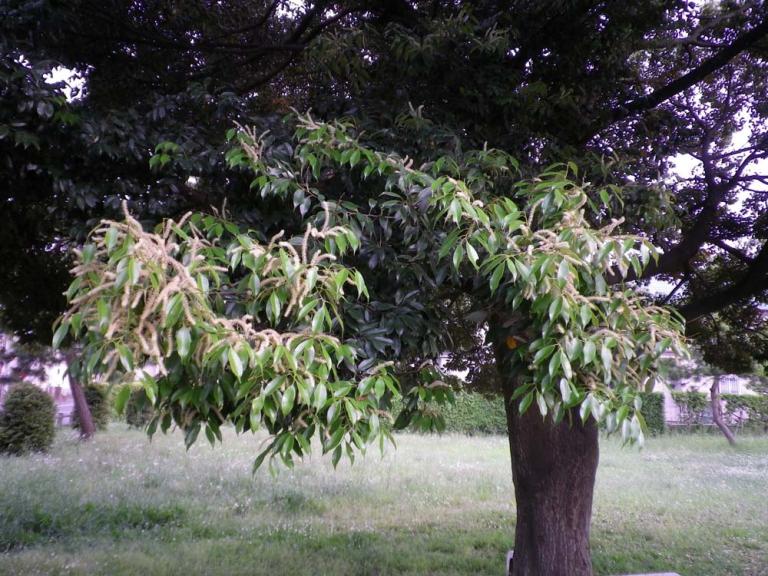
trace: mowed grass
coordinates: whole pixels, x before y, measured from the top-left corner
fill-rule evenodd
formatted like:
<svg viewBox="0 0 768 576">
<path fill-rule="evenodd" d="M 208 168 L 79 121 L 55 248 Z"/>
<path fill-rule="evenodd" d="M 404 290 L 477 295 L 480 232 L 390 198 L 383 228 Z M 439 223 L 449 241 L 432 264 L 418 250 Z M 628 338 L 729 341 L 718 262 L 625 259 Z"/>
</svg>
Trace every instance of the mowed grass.
<svg viewBox="0 0 768 576">
<path fill-rule="evenodd" d="M 213 448 L 202 443 L 185 452 L 180 434 L 156 437 L 150 444 L 143 434 L 117 424 L 85 446 L 63 431 L 50 455 L 0 459 L 0 574 L 37 575 L 290 575 L 501 575 L 505 552 L 511 547 L 515 515 L 506 438 L 486 437 L 399 435 L 397 450 L 389 449 L 383 459 L 375 450 L 352 466 L 344 462 L 335 472 L 328 459 L 317 456 L 273 478 L 265 469 L 251 475 L 251 464 L 262 438 L 226 432 L 224 444 Z M 768 576 L 768 438 L 742 438 L 738 448 L 730 449 L 722 438 L 714 436 L 670 436 L 651 440 L 643 452 L 603 439 L 593 525 L 593 553 L 597 575 L 673 570 L 685 576 Z"/>
</svg>

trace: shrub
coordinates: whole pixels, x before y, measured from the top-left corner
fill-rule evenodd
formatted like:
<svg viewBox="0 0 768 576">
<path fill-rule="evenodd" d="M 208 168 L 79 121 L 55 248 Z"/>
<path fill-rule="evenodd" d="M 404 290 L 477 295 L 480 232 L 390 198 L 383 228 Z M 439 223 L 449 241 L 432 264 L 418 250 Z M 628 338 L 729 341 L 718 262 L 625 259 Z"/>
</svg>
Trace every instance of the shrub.
<svg viewBox="0 0 768 576">
<path fill-rule="evenodd" d="M 442 416 L 445 426 L 445 431 L 462 433 L 471 435 L 476 434 L 507 434 L 506 416 L 503 398 L 498 395 L 469 392 L 457 392 L 455 396 L 455 402 L 441 405 L 434 404 L 430 405 L 431 413 Z M 665 428 L 664 401 L 663 393 L 645 393 L 640 395 L 643 401 L 643 413 L 650 434 L 662 434 Z M 394 401 L 391 408 L 393 416 L 397 416 L 402 408 L 402 402 Z"/>
<path fill-rule="evenodd" d="M 725 402 L 723 412 L 727 420 L 731 423 L 741 426 L 745 426 L 750 429 L 768 431 L 768 395 L 745 395 L 723 394 L 720 396 Z"/>
<path fill-rule="evenodd" d="M 43 452 L 48 450 L 53 442 L 55 431 L 54 425 L 55 413 L 55 405 L 53 399 L 44 391 L 32 384 L 26 383 L 20 383 L 13 386 L 7 394 L 0 418 L 0 453 L 23 454 L 30 452 Z"/>
<path fill-rule="evenodd" d="M 431 412 L 437 415 L 441 415 L 444 420 L 446 432 L 457 432 L 471 435 L 476 434 L 505 434 L 507 430 L 506 417 L 503 398 L 497 395 L 488 395 L 472 392 L 457 392 L 455 396 L 454 404 L 430 405 Z M 402 408 L 402 401 L 393 401 L 391 409 L 393 416 L 397 416 Z"/>
<path fill-rule="evenodd" d="M 650 393 L 643 393 L 640 395 L 642 402 L 642 413 L 646 421 L 647 429 L 650 434 L 660 434 L 664 432 L 665 428 L 664 394 L 652 392 Z"/>
<path fill-rule="evenodd" d="M 701 424 L 706 409 L 710 404 L 709 396 L 701 392 L 672 392 L 672 397 L 674 401 L 680 409 L 680 417 L 681 423 L 690 426 Z"/>
<path fill-rule="evenodd" d="M 134 387 L 131 391 L 125 406 L 125 418 L 128 425 L 137 428 L 144 428 L 149 422 L 154 414 L 154 410 L 149 400 L 143 387 Z"/>
<path fill-rule="evenodd" d="M 87 384 L 83 389 L 86 400 L 90 410 L 94 425 L 99 430 L 105 430 L 109 422 L 111 411 L 111 404 L 108 390 L 105 386 L 94 384 Z M 72 424 L 73 428 L 79 428 L 79 413 L 76 408 L 73 414 Z"/>
</svg>

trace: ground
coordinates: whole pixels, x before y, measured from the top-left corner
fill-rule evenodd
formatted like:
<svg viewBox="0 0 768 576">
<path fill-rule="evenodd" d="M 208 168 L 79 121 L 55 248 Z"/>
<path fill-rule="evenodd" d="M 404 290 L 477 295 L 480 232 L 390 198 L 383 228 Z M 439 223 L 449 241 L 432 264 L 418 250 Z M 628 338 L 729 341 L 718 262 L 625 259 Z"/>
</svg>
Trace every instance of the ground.
<svg viewBox="0 0 768 576">
<path fill-rule="evenodd" d="M 201 442 L 186 453 L 180 435 L 157 436 L 150 444 L 143 434 L 116 424 L 89 444 L 81 445 L 63 431 L 50 455 L 0 459 L 0 574 L 177 575 L 426 575 L 501 575 L 504 556 L 511 543 L 515 518 L 506 438 L 486 437 L 399 435 L 397 450 L 389 449 L 382 460 L 377 449 L 351 467 L 345 463 L 335 472 L 328 459 L 317 457 L 273 478 L 266 469 L 251 475 L 251 463 L 262 437 L 226 435 L 224 444 L 213 448 Z M 613 439 L 602 440 L 593 529 L 593 550 L 596 574 L 674 570 L 685 576 L 768 576 L 768 438 L 744 438 L 736 449 L 729 448 L 721 437 L 713 436 L 669 436 L 651 440 L 645 449 L 623 448 Z"/>
</svg>

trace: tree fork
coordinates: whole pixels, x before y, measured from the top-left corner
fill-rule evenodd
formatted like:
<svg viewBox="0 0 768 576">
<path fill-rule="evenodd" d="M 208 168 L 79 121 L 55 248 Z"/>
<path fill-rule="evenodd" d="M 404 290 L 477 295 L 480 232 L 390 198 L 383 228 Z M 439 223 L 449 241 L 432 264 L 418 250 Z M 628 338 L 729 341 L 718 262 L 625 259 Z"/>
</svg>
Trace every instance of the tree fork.
<svg viewBox="0 0 768 576">
<path fill-rule="evenodd" d="M 510 576 L 593 576 L 589 540 L 594 486 L 599 454 L 597 423 L 591 418 L 583 425 L 576 411 L 572 411 L 562 423 L 555 425 L 550 417 L 543 418 L 533 406 L 523 414 L 519 414 L 518 401 L 511 399 L 517 382 L 509 361 L 509 352 L 503 340 L 496 344 L 497 366 L 500 374 L 505 402 L 517 514 L 514 553 L 510 568 Z"/>
</svg>

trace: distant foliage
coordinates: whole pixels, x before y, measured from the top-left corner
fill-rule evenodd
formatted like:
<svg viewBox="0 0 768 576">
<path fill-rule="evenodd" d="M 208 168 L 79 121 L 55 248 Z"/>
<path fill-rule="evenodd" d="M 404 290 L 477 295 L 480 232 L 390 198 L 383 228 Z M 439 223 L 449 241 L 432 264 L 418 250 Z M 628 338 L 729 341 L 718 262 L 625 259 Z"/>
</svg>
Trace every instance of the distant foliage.
<svg viewBox="0 0 768 576">
<path fill-rule="evenodd" d="M 84 385 L 84 392 L 88 406 L 90 410 L 94 425 L 99 430 L 104 430 L 107 428 L 111 414 L 111 403 L 108 390 L 105 386 L 94 384 Z M 78 429 L 79 427 L 79 414 L 76 408 L 73 415 L 72 427 Z"/>
<path fill-rule="evenodd" d="M 682 424 L 692 426 L 700 424 L 704 413 L 710 401 L 707 394 L 700 392 L 672 392 L 673 399 L 680 409 L 680 420 Z"/>
<path fill-rule="evenodd" d="M 507 426 L 503 398 L 497 395 L 488 395 L 471 392 L 460 392 L 455 395 L 453 403 L 442 403 L 430 402 L 426 409 L 421 413 L 428 415 L 428 419 L 417 417 L 411 421 L 410 429 L 423 431 L 456 432 L 470 435 L 481 434 L 506 434 Z M 404 408 L 404 403 L 401 399 L 392 402 L 391 408 L 393 416 L 397 416 Z"/>
<path fill-rule="evenodd" d="M 724 394 L 720 397 L 725 401 L 723 408 L 724 415 L 728 422 L 741 426 L 745 426 L 749 428 L 768 432 L 768 395 L 742 395 Z"/>
<path fill-rule="evenodd" d="M 154 414 L 154 410 L 145 390 L 139 387 L 130 388 L 130 393 L 125 406 L 125 418 L 128 425 L 135 428 L 145 428 L 152 418 Z"/>
<path fill-rule="evenodd" d="M 721 394 L 723 402 L 722 409 L 723 415 L 727 423 L 754 430 L 768 430 L 768 395 L 747 395 Z M 673 392 L 672 397 L 679 407 L 681 412 L 680 418 L 682 424 L 689 426 L 696 426 L 702 424 L 703 416 L 711 401 L 709 395 L 701 392 Z"/>
<path fill-rule="evenodd" d="M 20 455 L 32 452 L 46 452 L 53 443 L 55 432 L 54 426 L 55 408 L 53 399 L 45 392 L 35 385 L 27 383 L 20 383 L 13 386 L 7 395 L 0 418 L 0 453 L 6 453 Z"/>
<path fill-rule="evenodd" d="M 507 434 L 506 414 L 501 396 L 467 392 L 456 393 L 454 403 L 434 404 L 430 406 L 433 421 L 443 420 L 439 426 L 430 427 L 429 432 L 437 429 L 441 431 L 462 433 L 470 435 L 481 434 Z M 662 434 L 665 429 L 664 398 L 662 394 L 656 393 L 641 393 L 643 415 L 644 415 L 648 433 L 653 434 Z M 394 401 L 391 408 L 395 417 L 403 407 L 402 401 Z M 417 419 L 410 428 L 417 430 L 421 428 Z"/>
<path fill-rule="evenodd" d="M 665 426 L 664 396 L 660 393 L 651 392 L 653 393 L 644 393 L 640 395 L 642 402 L 642 409 L 648 432 L 652 434 L 660 434 L 664 432 Z"/>
</svg>

